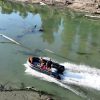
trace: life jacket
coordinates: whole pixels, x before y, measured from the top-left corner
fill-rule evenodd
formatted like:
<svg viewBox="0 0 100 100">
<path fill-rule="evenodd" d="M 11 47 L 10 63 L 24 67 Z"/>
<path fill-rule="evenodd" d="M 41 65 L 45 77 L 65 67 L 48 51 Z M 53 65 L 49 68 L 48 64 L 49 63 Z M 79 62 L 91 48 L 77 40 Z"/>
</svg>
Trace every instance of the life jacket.
<svg viewBox="0 0 100 100">
<path fill-rule="evenodd" d="M 46 65 L 42 65 L 41 68 L 41 70 L 47 70 L 47 66 Z"/>
</svg>

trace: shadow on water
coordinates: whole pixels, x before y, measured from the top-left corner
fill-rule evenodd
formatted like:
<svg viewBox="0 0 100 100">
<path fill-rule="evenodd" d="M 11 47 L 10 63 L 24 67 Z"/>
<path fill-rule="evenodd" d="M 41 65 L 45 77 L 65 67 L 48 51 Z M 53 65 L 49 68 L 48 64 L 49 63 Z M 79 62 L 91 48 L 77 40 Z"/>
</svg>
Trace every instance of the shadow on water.
<svg viewBox="0 0 100 100">
<path fill-rule="evenodd" d="M 18 54 L 29 56 L 29 55 L 34 56 L 38 56 L 38 54 L 34 52 L 23 51 L 17 50 Z"/>
<path fill-rule="evenodd" d="M 0 44 L 14 44 L 17 45 L 15 43 L 11 42 L 0 42 Z"/>
<path fill-rule="evenodd" d="M 25 49 L 26 50 L 21 51 L 23 50 L 17 50 L 17 54 L 18 53 L 25 55 L 29 55 L 27 56 L 31 55 L 35 56 L 39 56 L 42 51 L 42 55 L 43 53 L 45 56 L 45 52 L 39 49 L 36 49 L 34 50 L 25 46 L 21 44 L 19 45 L 13 42 L 0 42 L 0 44 L 7 44 L 16 45 L 21 47 Z M 27 52 L 27 50 L 28 50 L 28 51 Z"/>
<path fill-rule="evenodd" d="M 20 39 L 27 35 L 34 34 L 42 34 L 44 31 L 42 28 L 38 29 L 34 26 L 33 27 L 25 30 L 24 31 L 23 33 L 25 33 L 21 35 L 17 35 L 16 38 Z"/>
<path fill-rule="evenodd" d="M 28 55 L 35 56 L 40 56 L 41 51 L 39 50 L 35 50 L 31 52 L 32 51 L 26 51 L 22 50 L 24 51 L 18 50 L 16 51 L 20 54 L 30 56 Z M 42 53 L 43 55 L 47 55 L 43 52 Z"/>
<path fill-rule="evenodd" d="M 92 55 L 92 53 L 82 52 L 76 52 L 77 54 L 82 55 Z"/>
</svg>

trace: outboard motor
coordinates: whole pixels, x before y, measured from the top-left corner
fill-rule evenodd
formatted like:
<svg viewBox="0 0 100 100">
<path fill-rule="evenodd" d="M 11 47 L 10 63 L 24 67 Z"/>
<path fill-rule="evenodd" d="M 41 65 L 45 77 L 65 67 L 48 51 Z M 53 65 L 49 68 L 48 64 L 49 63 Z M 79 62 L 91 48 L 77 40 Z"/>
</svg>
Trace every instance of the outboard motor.
<svg viewBox="0 0 100 100">
<path fill-rule="evenodd" d="M 59 65 L 58 69 L 58 73 L 60 74 L 64 74 L 63 73 L 65 69 L 65 67 L 61 65 Z"/>
<path fill-rule="evenodd" d="M 65 69 L 65 67 L 61 65 L 58 64 L 58 63 L 54 63 L 53 62 L 52 67 L 57 69 L 57 73 L 62 74 L 63 74 L 63 73 Z"/>
<path fill-rule="evenodd" d="M 58 63 L 54 63 L 53 62 L 52 67 L 58 69 L 59 65 Z"/>
</svg>

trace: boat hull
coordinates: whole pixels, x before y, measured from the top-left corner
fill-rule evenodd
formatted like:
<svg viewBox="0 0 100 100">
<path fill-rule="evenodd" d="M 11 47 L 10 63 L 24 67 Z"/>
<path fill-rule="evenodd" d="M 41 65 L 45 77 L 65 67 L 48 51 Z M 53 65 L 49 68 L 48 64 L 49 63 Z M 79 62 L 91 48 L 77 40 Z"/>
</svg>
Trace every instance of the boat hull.
<svg viewBox="0 0 100 100">
<path fill-rule="evenodd" d="M 46 70 L 42 70 L 39 62 L 38 63 L 36 62 L 30 63 L 29 58 L 27 61 L 27 64 L 31 69 L 39 72 L 47 75 L 54 78 L 61 80 L 61 76 L 63 76 L 63 74 L 64 70 L 63 72 L 61 71 L 65 68 L 63 66 L 57 63 L 53 62 L 51 63 L 53 64 L 51 70 L 50 68 L 51 71 Z M 42 58 L 46 60 L 47 63 L 48 61 L 48 59 L 44 58 Z M 39 57 L 38 59 L 40 59 Z M 34 63 L 35 63 L 35 64 L 34 65 Z"/>
</svg>

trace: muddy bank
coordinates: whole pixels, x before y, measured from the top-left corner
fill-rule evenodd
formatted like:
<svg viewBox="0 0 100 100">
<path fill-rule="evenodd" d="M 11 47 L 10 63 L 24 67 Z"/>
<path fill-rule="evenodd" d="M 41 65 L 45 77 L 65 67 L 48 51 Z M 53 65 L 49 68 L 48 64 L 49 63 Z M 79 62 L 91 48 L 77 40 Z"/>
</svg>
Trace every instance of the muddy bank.
<svg viewBox="0 0 100 100">
<path fill-rule="evenodd" d="M 87 12 L 91 14 L 91 13 L 94 14 L 100 14 L 100 0 L 6 0 L 9 1 L 18 2 L 31 3 L 32 4 L 36 3 L 41 5 L 45 5 L 58 6 L 62 8 L 64 7 L 69 8 L 76 11 Z"/>
<path fill-rule="evenodd" d="M 35 92 L 29 91 L 22 91 L 24 92 L 20 91 L 5 91 L 7 92 L 3 91 L 4 92 L 0 92 L 0 100 L 53 100 L 55 99 L 50 99 L 52 98 L 47 95 L 41 95 Z"/>
<path fill-rule="evenodd" d="M 17 88 L 19 87 L 16 87 L 10 86 L 6 84 L 7 85 L 3 84 L 4 85 L 0 84 L 0 100 L 56 100 L 53 95 L 48 93 L 44 91 L 41 91 L 33 87 L 25 87 L 25 86 L 22 82 L 21 87 Z"/>
</svg>

